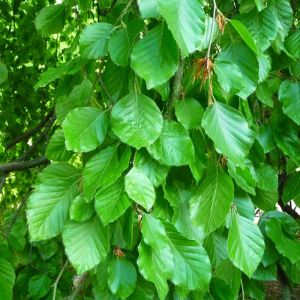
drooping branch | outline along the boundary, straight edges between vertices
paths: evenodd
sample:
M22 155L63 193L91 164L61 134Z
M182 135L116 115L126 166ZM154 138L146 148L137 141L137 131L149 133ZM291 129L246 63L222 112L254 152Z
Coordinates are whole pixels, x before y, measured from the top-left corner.
M177 71L175 75L172 91L168 105L166 113L166 117L169 118L173 117L172 116L173 107L176 100L179 99L181 93L182 87L182 82L184 70L184 60L182 59L180 59L179 66Z
M38 166L49 163L49 160L45 157L42 156L32 160L16 162L7 163L0 165L0 172L6 172L17 171L26 170Z
M24 140L26 140L37 133L38 132L44 127L54 114L54 109L51 109L49 113L47 114L43 120L41 120L37 126L25 132L11 141L6 145L6 150L7 150L13 146Z

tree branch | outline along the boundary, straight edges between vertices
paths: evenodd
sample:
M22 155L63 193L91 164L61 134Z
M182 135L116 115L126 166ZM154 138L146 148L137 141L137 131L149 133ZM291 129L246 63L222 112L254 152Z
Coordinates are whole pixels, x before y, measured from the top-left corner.
M11 141L6 145L6 150L7 150L18 143L24 140L28 140L27 139L35 134L43 128L49 120L54 114L54 109L50 109L52 110L47 114L43 120L41 120L39 124L35 127L25 132Z
M0 165L0 172L7 172L16 171L25 170L38 166L49 163L49 160L45 157L38 157L38 158L31 160L27 161L15 162L7 163Z
M182 81L184 69L184 60L182 59L180 59L179 66L177 71L175 75L173 87L172 91L168 105L166 113L166 117L169 118L173 117L172 116L172 113L175 100L179 99L181 93L182 87Z

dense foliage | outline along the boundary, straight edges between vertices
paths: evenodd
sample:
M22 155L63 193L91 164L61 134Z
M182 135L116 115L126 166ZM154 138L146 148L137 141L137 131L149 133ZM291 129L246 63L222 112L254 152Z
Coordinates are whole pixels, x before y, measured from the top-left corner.
M267 282L279 282L283 299L292 299L295 287L300 283L300 119L300 3L292 0L238 0L234 1L174 0L66 0L62 2L39 0L11 0L0 2L0 223L0 299L216 299L265 299Z

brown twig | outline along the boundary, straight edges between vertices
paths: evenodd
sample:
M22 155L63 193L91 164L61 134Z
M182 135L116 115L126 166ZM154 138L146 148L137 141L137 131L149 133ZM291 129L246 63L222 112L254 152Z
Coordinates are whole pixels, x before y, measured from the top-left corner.
M46 125L49 120L54 114L54 109L51 109L49 113L47 114L43 120L41 120L37 126L25 132L19 136L18 136L11 141L6 145L6 150L10 149L13 146L24 140L26 140L30 137L37 133L39 131Z
M19 161L15 162L7 163L0 165L0 172L5 172L18 171L25 170L38 166L49 163L49 160L45 157L41 156L43 157L39 157L32 160L26 161Z
M166 117L170 119L172 118L172 113L174 104L176 100L180 98L180 96L182 88L182 81L184 70L184 61L181 57L177 71L175 75L173 87L172 91L168 105L166 113Z

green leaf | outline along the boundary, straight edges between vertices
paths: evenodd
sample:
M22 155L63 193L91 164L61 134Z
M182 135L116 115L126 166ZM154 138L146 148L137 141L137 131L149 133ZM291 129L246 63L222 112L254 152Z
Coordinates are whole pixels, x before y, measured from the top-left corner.
M233 162L241 166L243 166L245 158L247 155L253 142L253 135L244 116L238 111L231 107L219 102L216 102L207 108L202 119L202 125L206 133L214 142L216 150L226 156Z
M88 152L93 150L103 143L107 132L108 124L106 113L97 108L87 107L80 107L73 110L68 114L62 124L66 141L66 146L67 150L72 150L78 152Z
M201 124L202 118L204 111L200 103L196 100L192 98L186 98L182 100L180 100L175 102L175 113L178 120L186 129L191 129L200 128Z
M274 106L274 104L271 90L270 89L267 82L263 82L259 84L256 91L256 95L260 102L261 102L267 106L272 107Z
M300 126L300 105L299 98L298 98L300 94L300 83L298 82L294 82L290 80L286 80L281 83L278 93L279 100L283 103L283 112L296 123Z
M105 56L108 50L108 41L109 37L113 30L113 25L106 23L100 22L89 25L84 29L80 35L79 43L80 47L80 52L83 57L89 59L98 59Z
M55 33L61 32L64 26L66 17L66 7L63 3L58 5L50 5L40 10L35 20L35 25L38 32L39 30L42 34L47 35Z
M168 285L167 280L170 276L173 269L173 257L170 252L163 248L159 251L155 250L143 242L141 242L138 248L139 253L139 257L137 261L138 266L140 272L147 281L153 282L157 290L159 297L161 300L165 299L169 289Z
M159 137L154 143L147 148L148 152L152 155L154 159L158 160L159 162L168 166L178 166L187 165L194 161L194 147L190 137L187 130L180 124L174 121L169 120L165 120L164 123L161 135Z
M10 263L6 260L2 258L0 258L0 299L11 300L13 299L13 289L15 281L15 273L14 269Z
M226 92L228 91L237 93L237 95L244 99L254 92L257 86L259 78L259 66L257 58L254 52L248 47L244 43L233 41L223 48L221 52L218 56L215 63L220 69L217 74L219 78L219 82ZM222 70L227 71L226 73L228 77L226 79L223 73L222 75ZM230 64L232 67L233 73L229 72L230 68ZM239 84L239 80L240 75L242 78L242 82ZM221 82L225 79L226 80L224 84ZM239 90L240 86L243 88Z
M137 279L137 275L136 270L133 264L127 260L123 258L118 258L110 263L108 270L108 283L109 287L113 294L115 294L122 299L126 299L130 295L132 294L135 288Z
M131 93L118 101L113 108L111 116L111 121L113 132L125 143L138 149L149 146L158 138L161 133L163 125L163 119L159 109L153 100L141 94Z
M203 247L201 246L195 241L187 239L177 231L177 229L170 223L165 223L166 232L168 239L174 258L174 271L171 280L175 285L183 288L189 290L193 290L198 289L204 291L208 289L210 278L211 280L211 267L209 259L207 254Z
M261 11L254 9L250 12L248 14L240 15L240 20L247 28L256 42L256 44L263 52L270 47L272 41L276 38L277 34L277 27L276 18L274 12L271 8L266 8Z
M85 200L83 195L78 195L73 201L70 208L70 219L75 221L82 222L83 222L89 219L93 216L94 212L94 209L91 203L87 203Z
M200 183L190 201L190 213L194 224L203 229L207 235L219 227L225 222L226 216L228 214L234 195L234 190L233 183L230 177L221 171L217 169L217 166L212 166L208 168L208 173L205 177L204 181Z
M83 170L83 188L86 198L89 199L92 197L98 188L107 186L112 184L116 179L120 177L123 171L127 169L130 161L131 151L129 147L125 146L118 146L114 145L106 148L100 151L90 158L86 164Z
M251 50L257 55L258 55L258 50L255 42L251 34L245 26L240 21L232 19L231 21L230 19L230 23L238 33Z
M253 202L256 206L264 211L270 211L275 209L276 204L278 200L278 191L267 191L260 189L257 188L256 190L256 194L255 196L251 196L251 198Z
M149 89L162 85L174 75L178 68L178 61L179 57L176 44L170 32L164 24L160 24L146 34L144 38L137 42L132 51L131 56L131 67L136 73L146 81L147 87Z
M95 195L95 207L96 211L105 226L106 225L114 221L124 214L127 209L131 204L131 202L128 196L125 191L124 184L124 178L120 178L112 184L105 187L100 188Z
M196 0L158 0L159 10L160 13L166 21L168 26L172 33L178 45L181 50L183 55L186 56L190 53L194 52L200 46L202 42L204 37L205 25L205 15L201 4Z
M265 191L277 191L278 189L278 178L276 170L274 170L274 168L269 165L262 163L255 167L255 171L257 180L257 187Z
M299 47L300 41L300 31L299 29L289 35L285 42L285 46L287 50L294 58L299 59L300 57L300 51Z
M265 5L263 0L254 0L256 6L258 11L260 12L261 11L265 8Z
M57 129L52 136L50 140L45 153L47 158L54 161L68 161L71 157L73 153L72 151L68 151L66 148L65 143L65 139L64 134L62 129Z
M74 86L74 87L69 95L64 97L64 96L58 98L55 108L57 116L60 121L63 121L68 113L74 108L87 106L92 94L93 85L92 84L89 79L85 79L78 85Z
M34 299L40 299L46 296L50 289L51 281L51 280L47 275L42 274L38 275L32 276L28 284L28 288L29 296L33 298Z
M228 248L229 256L235 266L242 270L246 275L250 278L254 272L257 268L262 258L264 251L264 247L265 247L263 238L258 226L248 219L238 215L239 214L234 213L229 231L228 238Z
M225 95L231 96L236 94L240 92L244 87L245 83L242 72L238 66L232 63L232 61L228 61L224 60L219 56L216 60L214 67L214 69L221 87L225 93Z
M283 195L283 199L285 204L292 200L296 201L297 205L300 206L299 204L300 204L300 172L296 172L288 176L288 178L287 181L284 186ZM296 200L298 200L299 198L299 201Z
M250 220L253 220L255 215L255 208L250 199L247 193L243 192L244 191L237 190L236 192L235 190L234 200L233 202L236 207L238 214Z
M148 211L151 209L154 204L155 198L155 192L154 187L152 183L145 173L139 169L134 166L127 174L125 177L125 189L130 198L134 200L134 201L142 206Z
M78 274L83 273L97 266L100 262L104 260L108 252L109 246L108 238L106 230L103 226L98 218L95 217L85 222L81 223L72 221L67 224L64 229L63 234L63 241L65 248L67 254L70 261L76 270Z
M78 193L77 183L79 178L79 173L74 167L66 163L60 163L56 164L53 164L44 169L42 173L39 176L39 181L34 192L29 199L27 214L28 224L30 236L32 241L43 240L49 239L56 236L61 233L68 215L71 203Z
M8 76L8 71L6 65L0 61L0 84L1 84L7 80Z
M153 1L145 0L139 0L138 3L142 18L156 18L159 16L158 7L158 0L151 0Z
M150 180L154 186L155 187L157 187L165 181L168 173L169 171L169 167L162 165L151 157L144 149L140 149L142 150L138 151L135 157L134 162L135 167L143 172Z
M295 263L300 260L300 241L291 239L284 234L282 230L282 227L279 220L275 218L271 218L266 224L265 230L267 235L274 243L276 248L280 254L286 257L293 263Z

